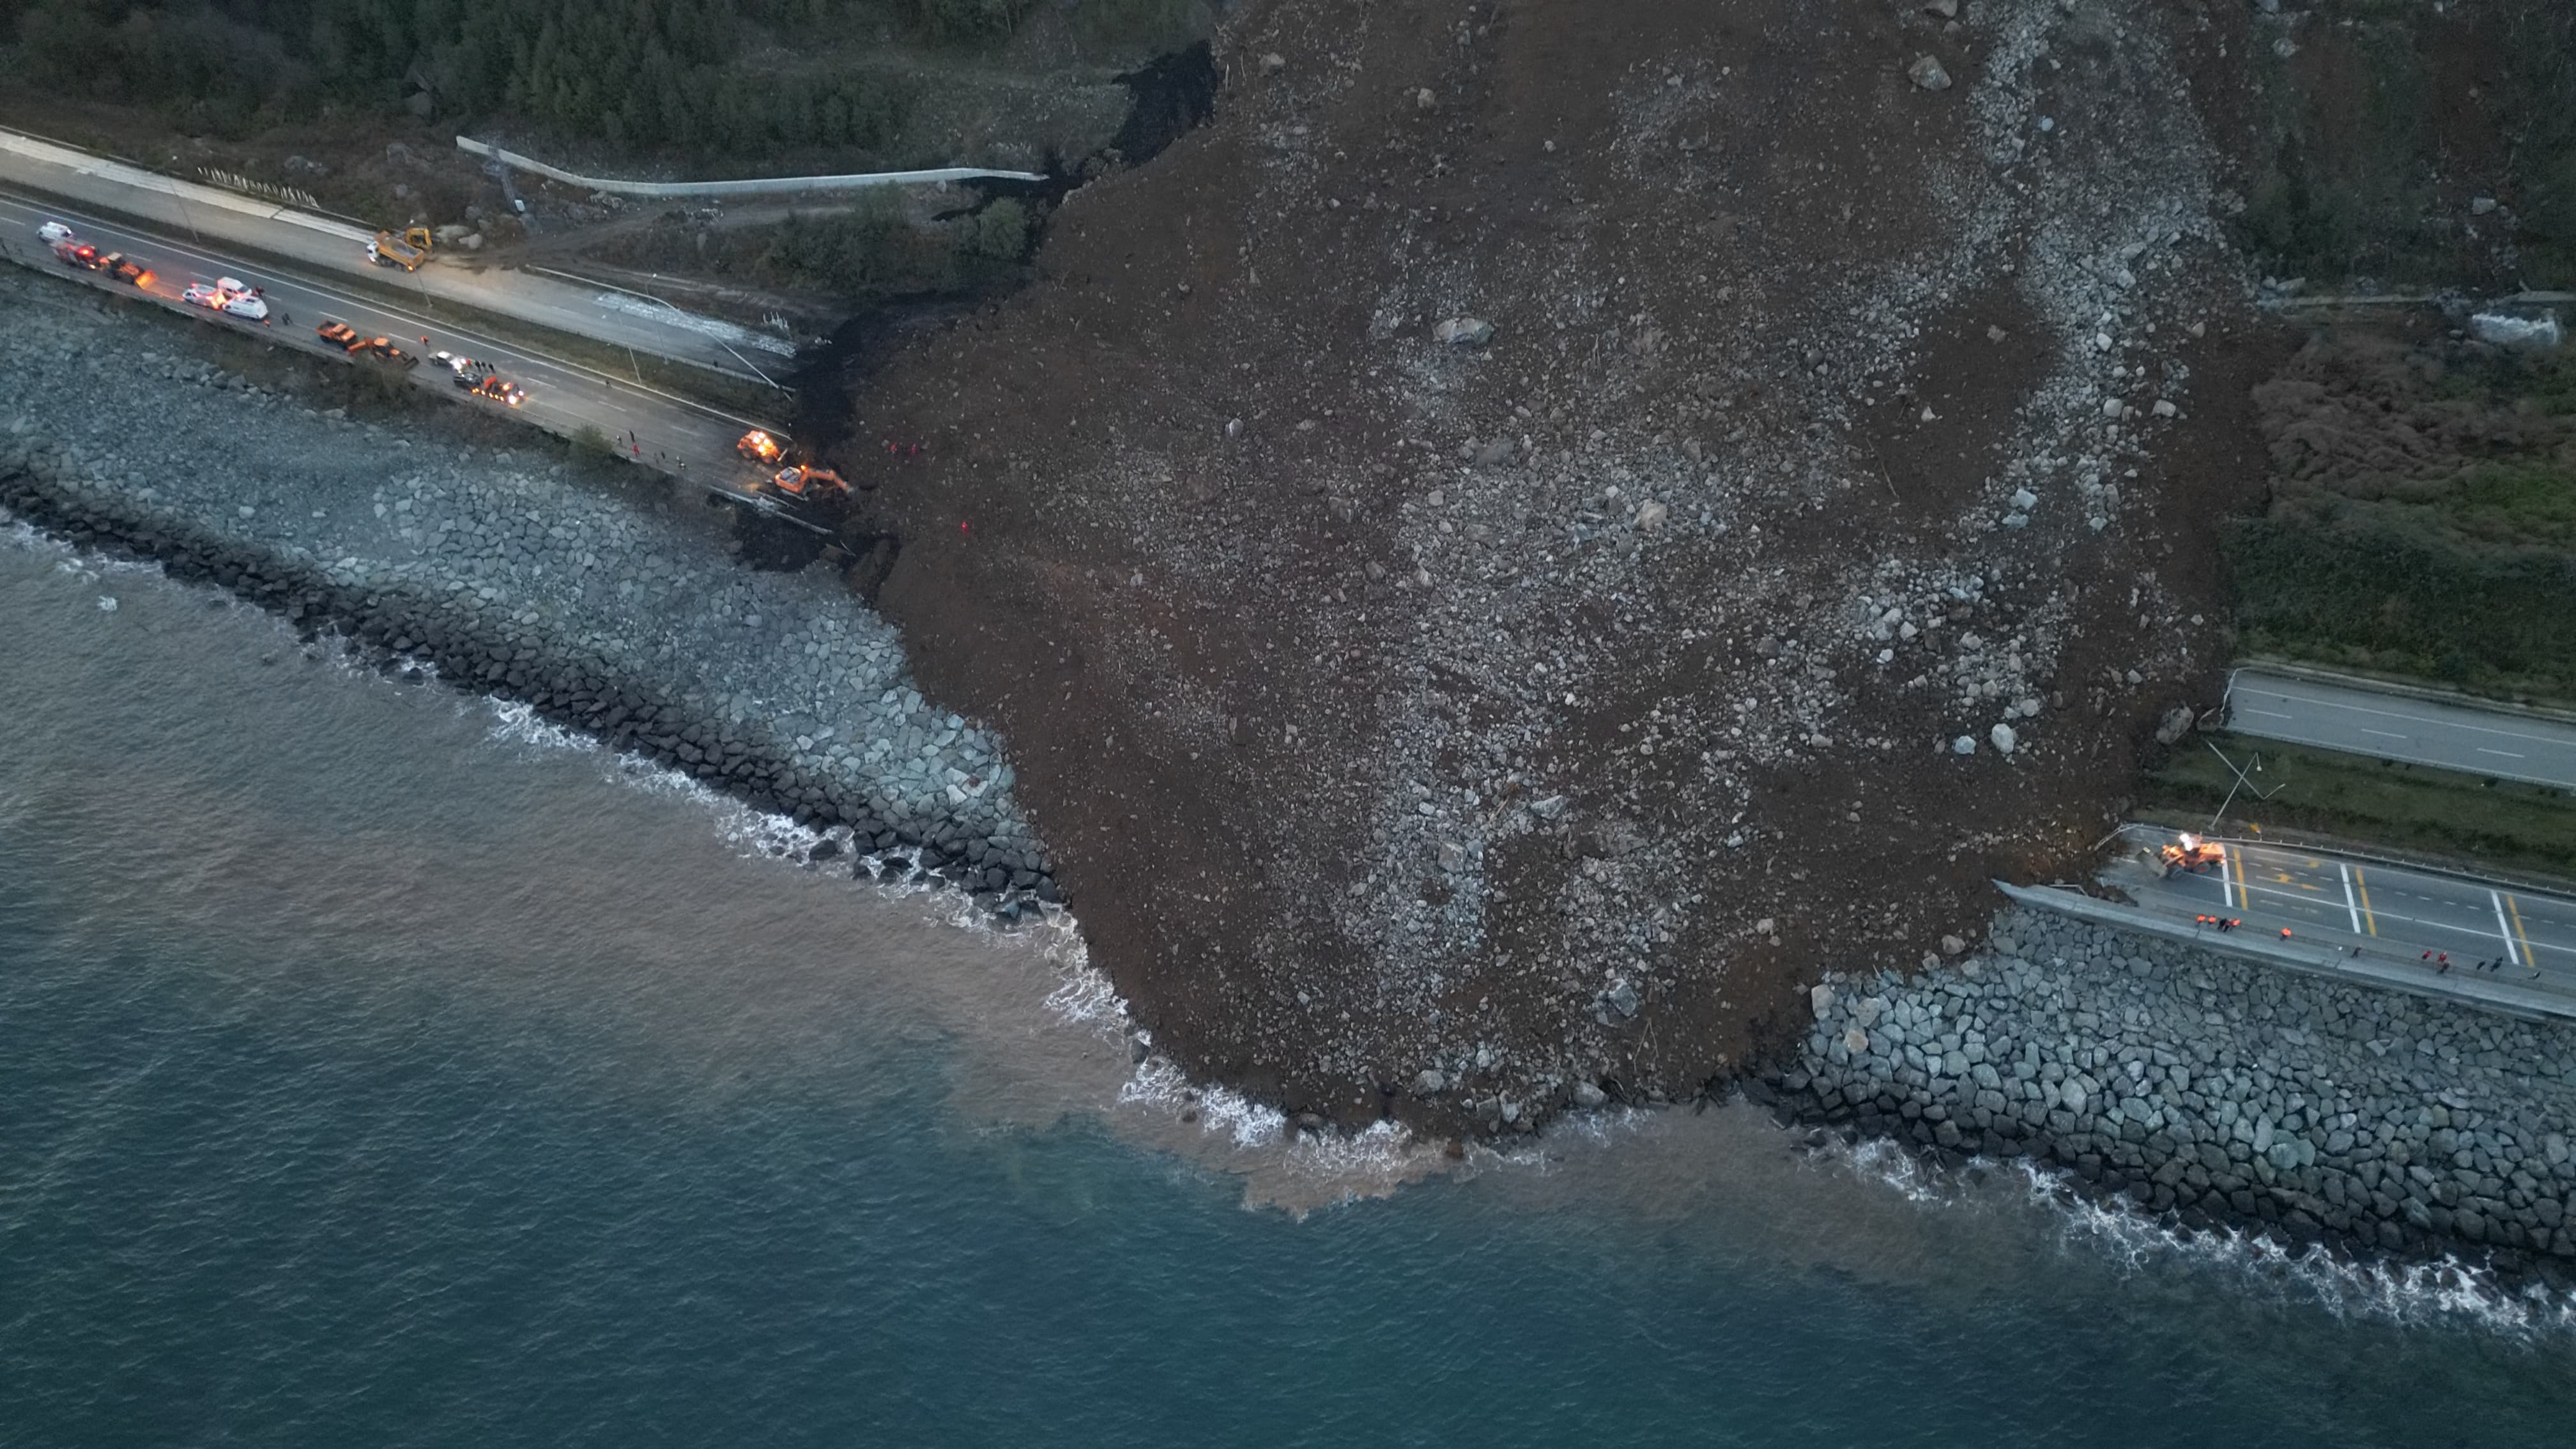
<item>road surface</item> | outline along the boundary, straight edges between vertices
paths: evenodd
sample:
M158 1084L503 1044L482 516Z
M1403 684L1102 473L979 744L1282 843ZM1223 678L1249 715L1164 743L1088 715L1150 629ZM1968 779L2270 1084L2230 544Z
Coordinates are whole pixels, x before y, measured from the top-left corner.
M62 220L100 251L121 251L153 272L144 292L175 310L209 325L335 358L344 355L320 341L313 329L325 319L341 320L363 335L388 337L424 362L406 373L409 383L458 399L459 405L503 409L519 420L567 437L594 427L636 461L690 485L744 491L759 472L736 455L735 442L746 429L757 426L785 435L774 422L739 416L626 381L340 289L332 280L295 276L270 267L255 267L131 225L112 224L0 193L0 248L21 265L103 290L130 294L138 289L56 261L35 233L43 220ZM187 305L179 299L189 283L229 276L261 285L272 312L268 324L246 322ZM451 374L425 361L437 349L482 360L527 390L525 404L517 409L456 393ZM387 366L363 359L358 366Z
M2440 975L2440 956L2449 956L2452 970L2576 997L2576 900L2429 871L2396 867L2314 851L2228 841L2225 868L2163 877L2138 857L2175 838L2167 829L2132 825L2123 831L2132 853L2103 872L2102 881L2123 889L2144 908L2184 923L2202 915L2239 920L2241 934L2277 940L2286 927L2295 942L2357 951L2372 961L2418 964L2429 975Z
M774 380L792 361L794 347L780 338L606 288L470 262L461 254L443 253L414 273L375 266L363 252L374 231L331 218L168 177L15 132L0 130L0 182L68 206L125 217L208 250L244 249L295 264L308 276L353 275L416 293L425 312L441 301L482 309L576 336L690 363L756 381ZM258 271L234 251L239 276L258 281Z
M2247 669L2235 671L2229 689L2230 728L2238 733L2536 784L2576 790L2576 726L2547 719Z

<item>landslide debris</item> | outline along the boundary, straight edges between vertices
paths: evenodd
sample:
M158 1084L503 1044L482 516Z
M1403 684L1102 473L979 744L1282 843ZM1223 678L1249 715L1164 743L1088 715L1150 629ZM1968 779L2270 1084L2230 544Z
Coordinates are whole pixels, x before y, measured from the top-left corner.
M906 539L881 595L935 698L1000 726L1092 945L1158 1052L1299 1112L1503 1133L1572 1104L1685 1096L1803 1026L1802 991L1828 961L1904 965L1988 913L1987 879L2075 863L2103 832L2157 718L2210 692L2226 648L2211 519L2261 467L2246 388L2268 365L2226 219L2240 208L2194 97L2225 86L2243 17L2131 1L1981 0L1949 18L1910 6L1626 4L1613 25L1589 7L1319 0L1252 8L1221 35L1217 118L1150 166L1077 191L1058 216L1034 288L910 349L855 393L843 465L879 478L866 528Z

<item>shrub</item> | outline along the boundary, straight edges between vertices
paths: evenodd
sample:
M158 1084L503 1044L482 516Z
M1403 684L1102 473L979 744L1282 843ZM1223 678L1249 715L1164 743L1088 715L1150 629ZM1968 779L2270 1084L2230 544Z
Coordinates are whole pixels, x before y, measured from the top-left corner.
M2225 536L2249 644L2260 650L2450 680L2493 692L2527 692L2576 700L2576 557L2535 549L2471 548L2371 521L2333 525L2267 518L2236 521Z
M960 245L971 254L998 261L1018 261L1028 248L1031 221L1026 207L1016 199L1006 197L993 201L960 223Z

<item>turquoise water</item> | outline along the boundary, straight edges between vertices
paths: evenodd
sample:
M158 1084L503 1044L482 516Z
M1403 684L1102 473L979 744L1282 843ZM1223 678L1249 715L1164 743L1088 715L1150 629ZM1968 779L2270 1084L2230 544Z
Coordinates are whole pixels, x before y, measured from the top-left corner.
M268 620L135 570L100 574L24 538L0 545L0 1435L12 1445L977 1444L2546 1445L2576 1438L2576 1340L2544 1306L2263 1265L2243 1251L2189 1252L2037 1202L2017 1173L1964 1192L1929 1193L1876 1160L1801 1156L1756 1117L1733 1111L1639 1119L1442 1175L1388 1145L1292 1149L1245 1115L1140 1085L1116 1036L1080 1019L1099 993L1058 939L963 929L943 905L765 859L761 822L438 688L403 686L308 656Z

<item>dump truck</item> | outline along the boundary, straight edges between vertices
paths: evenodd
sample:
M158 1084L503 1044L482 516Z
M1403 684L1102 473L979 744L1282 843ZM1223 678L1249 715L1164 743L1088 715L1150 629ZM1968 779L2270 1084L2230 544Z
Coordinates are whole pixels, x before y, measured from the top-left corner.
M344 322L327 318L315 328L318 337L325 343L336 346L347 352L354 352L365 346L367 341Z
M783 458L783 447L774 436L765 430L755 429L743 435L737 442L737 453L746 460L760 464L776 464Z
M432 235L426 227L406 228L399 236L389 230L380 231L365 247L369 261L381 266L398 266L407 271L415 270L429 259L433 244Z
M2224 845L2187 832L2179 835L2178 840L2162 847L2159 854L2162 875L2168 877L2177 872L2200 874L2215 866L2223 868L2226 856Z

